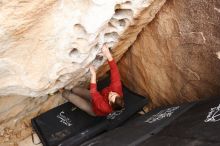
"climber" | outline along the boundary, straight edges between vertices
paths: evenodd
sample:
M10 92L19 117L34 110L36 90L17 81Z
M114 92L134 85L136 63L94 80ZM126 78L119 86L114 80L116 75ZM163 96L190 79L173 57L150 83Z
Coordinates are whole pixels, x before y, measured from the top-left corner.
M110 67L110 74L111 72L110 81L111 81L109 86L104 88L100 92L97 90L96 77L96 71L94 67L95 66L90 66L91 79L90 84L90 90L82 88L73 88L70 92L69 90L65 90L62 94L63 97L68 100L82 110L93 116L105 116L114 111L122 109L124 106L124 101L122 89L122 85L120 79L120 75L116 64L107 46L103 44L102 51L103 55L107 57L108 63Z

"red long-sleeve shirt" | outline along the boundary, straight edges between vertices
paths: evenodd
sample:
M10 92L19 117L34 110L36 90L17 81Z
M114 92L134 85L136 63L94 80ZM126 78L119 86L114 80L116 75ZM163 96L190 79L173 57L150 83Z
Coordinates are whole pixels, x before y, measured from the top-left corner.
M98 116L105 116L112 112L112 108L109 103L108 96L109 92L114 92L118 93L121 97L123 96L121 80L120 79L120 75L116 64L114 60L110 61L108 61L108 63L110 67L111 76L110 79L111 81L109 86L107 87L106 87L99 92L98 90L97 92L97 87L96 83L90 83L90 94L92 98L92 102L93 108L94 113Z

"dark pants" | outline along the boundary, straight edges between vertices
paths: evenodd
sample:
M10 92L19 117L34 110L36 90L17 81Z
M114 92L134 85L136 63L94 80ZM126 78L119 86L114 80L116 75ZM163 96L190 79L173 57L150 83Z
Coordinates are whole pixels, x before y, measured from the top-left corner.
M63 92L62 96L70 102L72 103L79 108L84 111L88 113L89 115L94 116L95 116L95 113L93 111L91 101L90 91L88 89L82 88L73 88L72 91L73 92L66 90Z

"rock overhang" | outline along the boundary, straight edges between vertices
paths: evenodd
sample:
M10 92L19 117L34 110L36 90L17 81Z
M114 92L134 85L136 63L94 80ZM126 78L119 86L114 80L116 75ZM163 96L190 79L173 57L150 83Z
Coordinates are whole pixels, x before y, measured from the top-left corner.
M53 0L45 1L37 0L39 1L18 1L10 2L8 1L2 2L0 32L0 71L0 84L0 95L20 95L37 97L56 92L60 88L70 88L88 80L89 76L88 65L93 64L97 69L107 60L100 55L101 47L104 43L113 48L117 55L116 60L118 60L127 49L134 41L141 30L146 24L152 20L161 7L165 2L165 0L161 1L157 0L143 0L139 1L123 0L113 0L109 1L91 0L76 1L64 0L57 1Z

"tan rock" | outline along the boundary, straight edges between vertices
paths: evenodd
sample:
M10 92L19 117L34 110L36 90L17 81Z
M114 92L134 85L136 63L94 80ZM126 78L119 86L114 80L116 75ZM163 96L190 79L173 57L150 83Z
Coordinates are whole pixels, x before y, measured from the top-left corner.
M119 63L122 80L132 89L139 93L150 97L154 105L171 104L187 101L191 101L196 99L220 95L220 63L219 59L220 43L220 31L219 27L220 21L220 13L215 9L220 8L220 1L202 1L175 0L171 0L166 2L153 21L143 29L135 42L130 49Z
M4 97L0 98L2 102L3 101L6 101L7 98L11 100L12 101L11 105L14 105L11 107L9 103L9 106L7 110L3 110L3 112L0 112L0 144L8 142L15 143L21 140L30 135L32 130L30 122L31 122L31 119L39 114L59 105L64 102L64 101L60 94L57 94L53 96L47 96L39 98L27 98L27 97L22 100L16 104L15 99L20 99L16 97Z

